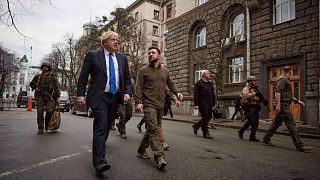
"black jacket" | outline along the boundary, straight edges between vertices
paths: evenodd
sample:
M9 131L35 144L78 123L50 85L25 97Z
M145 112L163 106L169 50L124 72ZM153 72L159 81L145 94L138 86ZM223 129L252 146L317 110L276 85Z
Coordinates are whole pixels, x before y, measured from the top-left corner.
M215 106L216 103L214 89L213 83L209 81L210 82L205 82L201 79L197 81L194 87L194 106L200 106L198 107L209 106Z

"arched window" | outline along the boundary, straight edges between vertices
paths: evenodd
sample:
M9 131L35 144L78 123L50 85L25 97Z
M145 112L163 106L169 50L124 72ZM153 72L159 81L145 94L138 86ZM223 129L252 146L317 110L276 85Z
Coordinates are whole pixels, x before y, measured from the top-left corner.
M196 5L199 6L205 3L207 1L205 0L196 0Z
M231 21L230 28L230 37L234 37L241 36L244 32L244 14L242 13L238 15Z
M206 45L206 28L204 27L202 27L198 29L196 33L196 48L202 47Z

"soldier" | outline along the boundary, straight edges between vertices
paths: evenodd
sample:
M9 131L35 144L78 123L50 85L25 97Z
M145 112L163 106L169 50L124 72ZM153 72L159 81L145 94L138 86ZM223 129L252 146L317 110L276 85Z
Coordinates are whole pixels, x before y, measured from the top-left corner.
M261 110L261 106L260 104L262 101L258 93L259 92L257 88L256 83L257 81L255 76L249 76L247 80L248 85L244 87L242 93L242 101L247 105L243 105L244 113L245 117L248 121L239 129L238 134L239 138L243 140L243 134L246 129L251 126L251 132L250 136L249 141L258 142L260 142L260 140L256 138L256 132L258 128L259 122L259 111Z
M119 111L119 123L116 123L117 128L121 138L125 139L127 138L126 131L126 123L131 119L132 115L133 108L132 103L133 103L133 99L130 99L129 101L123 104L120 104ZM132 93L134 96L134 84L135 84L133 79L131 79L132 87Z
M57 80L53 74L49 71L52 71L52 67L50 63L48 62L43 62L40 68L43 72L41 74L37 74L30 83L30 87L34 90L35 90L35 97L37 101L37 118L38 130L37 134L43 134L44 132L44 128L47 132L48 128L48 124L51 118L52 113L54 110L56 105L59 105L60 98L60 94L59 85ZM46 111L45 119L44 117L44 111ZM51 95L52 99L50 101L50 97Z
M235 111L233 115L232 116L231 120L235 120L234 119L238 113L239 111L241 118L242 122L244 122L243 111L243 110L241 106L241 101L242 97L241 96L237 96L239 97L236 97L235 102Z
M285 124L288 129L292 139L298 151L304 152L312 150L312 146L305 146L301 141L297 131L296 123L293 119L292 113L290 109L290 105L293 100L299 104L304 107L305 103L299 100L293 96L291 83L290 82L291 70L290 66L284 66L282 69L282 74L276 82L275 87L275 93L276 107L275 111L276 115L272 123L264 136L263 141L264 145L274 146L270 140L273 135L282 123L285 122Z

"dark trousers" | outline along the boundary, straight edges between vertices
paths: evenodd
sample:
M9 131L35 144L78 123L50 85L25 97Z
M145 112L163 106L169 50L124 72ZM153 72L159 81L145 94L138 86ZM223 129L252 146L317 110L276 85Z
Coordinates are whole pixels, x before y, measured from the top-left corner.
M234 120L234 119L238 112L240 112L241 118L243 122L244 117L243 116L243 110L240 108L235 108L235 110L234 114L233 114L231 119Z
M145 115L140 121L138 125L139 126L141 127L145 122Z
M251 130L250 139L255 138L256 136L256 132L258 128L259 122L259 112L261 108L260 105L250 105L248 109L245 109L244 115L245 113L245 117L247 120L245 124L244 124L242 128L240 128L240 132L242 133L248 128L251 126Z
M284 122L289 131L291 137L296 147L300 147L303 146L303 141L302 143L298 134L296 124L293 118L292 113L290 109L290 105L285 105L281 104L281 109L279 113L275 115L275 117L272 123L264 136L264 139L265 141L270 140L273 135L280 126L281 126L282 122Z
M212 111L212 106L200 106L199 109L201 116L201 120L199 120L196 124L195 122L195 126L197 129L201 127L201 129L203 132L203 134L205 134L209 132L208 128L208 124L212 117L213 109Z
M106 146L105 144L108 138L109 132L112 124L117 116L117 111L121 100L121 96L120 93L118 93L114 95L110 93L104 93L103 99L99 105L95 108L92 109L94 118L93 125L93 146L92 151L93 165L95 166L104 162L105 162Z

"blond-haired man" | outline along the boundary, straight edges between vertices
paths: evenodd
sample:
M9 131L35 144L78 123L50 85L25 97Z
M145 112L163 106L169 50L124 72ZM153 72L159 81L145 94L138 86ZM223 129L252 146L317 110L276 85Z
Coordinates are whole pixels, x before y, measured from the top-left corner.
M105 158L106 150L106 146L105 144L107 140L111 125L114 121L117 115L117 110L120 104L128 101L132 92L131 80L126 57L116 51L118 47L118 34L112 31L102 33L101 42L102 49L89 51L84 61L78 82L77 91L77 102L81 105L85 104L93 110L94 121L93 124L93 143L92 152L93 164L96 170L96 174L100 174L105 171L111 168L110 167ZM91 78L86 98L84 98L89 75Z

